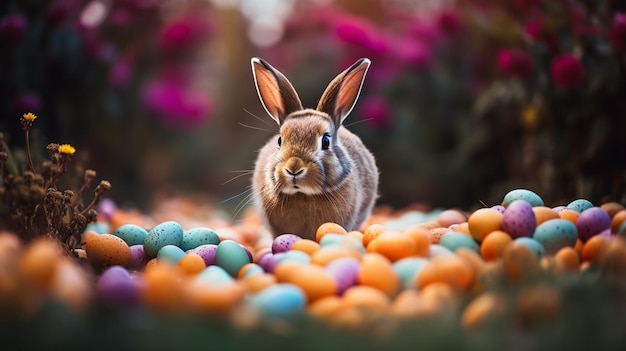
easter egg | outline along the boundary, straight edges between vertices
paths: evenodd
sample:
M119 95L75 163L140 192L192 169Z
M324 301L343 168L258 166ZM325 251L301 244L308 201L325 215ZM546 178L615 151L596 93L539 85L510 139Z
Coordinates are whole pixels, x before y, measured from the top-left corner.
M540 224L535 230L533 234L533 238L542 244L547 254L552 255L557 253L562 247L574 247L578 238L578 234L576 226L569 221L561 219L551 219Z
M543 223L551 219L559 219L560 217L558 213L552 209L548 207L544 206L536 206L532 208L532 209L535 215L536 221L536 225L538 226Z
M299 240L302 240L302 238L294 234L283 234L278 236L273 240L272 245L272 251L274 254L276 253L289 251L294 243Z
M528 237L520 237L516 239L515 238L514 243L523 245L524 246L530 250L537 258L541 258L544 254L545 250L543 246L538 240Z
M590 208L594 207L593 203L585 199L578 199L569 203L565 208L570 209L580 213Z
M576 223L576 228L577 228L579 237L583 243L593 236L598 234L603 231L610 228L611 224L611 218L605 211L598 207L591 207L581 212Z
M516 189L507 193L504 197L502 204L504 207L508 207L512 202L519 200L523 200L527 202L532 206L544 206L544 202L539 195L527 189Z
M291 245L290 249L303 252L309 255L311 255L315 252L320 249L320 245L316 241L308 239L303 239L295 242Z
M495 205L490 208L493 209L501 213L502 214L504 213L505 209L505 207L501 205Z
M180 272L185 275L192 276L198 274L206 268L203 258L196 254L189 253L180 258L176 264L176 268L178 272Z
M480 248L480 252L484 260L488 261L492 261L496 259L501 257L503 253L505 248L508 244L512 242L511 236L507 233L503 231L498 230L488 234L484 239L481 244Z
M198 255L203 258L206 266L215 265L215 256L218 245L210 244L201 245L185 252L189 253L193 253Z
M347 234L347 231L340 225L336 223L332 222L327 222L321 225L320 225L316 231L316 235L315 240L319 243L323 237L327 234Z
M508 205L503 215L502 229L514 238L525 237L531 237L536 227L536 218L530 203L524 200L515 200Z
M439 283L444 283L459 291L466 291L474 284L476 275L470 264L455 255L449 256L441 256L433 259L416 275L416 286L421 289L430 284Z
M157 257L159 262L167 262L175 266L181 258L186 254L182 249L177 246L171 245L167 245L158 250Z
M174 221L168 221L159 224L148 231L148 233L144 241L144 248L146 255L150 258L156 257L159 250L166 245L180 246L183 238L183 230L180 224Z
M449 249L454 252L458 249L463 247L471 249L478 252L479 246L472 238L465 234L456 232L449 232L444 234L440 240L439 245L443 246Z
M248 298L248 303L254 308L260 311L263 315L273 317L287 317L297 315L304 312L307 302L307 298L302 289L291 284L275 284L264 289Z
M129 265L131 258L131 252L129 247L123 239L111 234L101 234L93 237L87 241L85 248L89 261L92 265L94 267L98 269L109 267L114 265L118 265L126 267Z
M144 267L148 263L148 258L145 253L143 244L138 244L130 246L131 257L130 261L128 265L129 268L138 270Z
M285 274L281 274L277 273L276 275L279 282L294 284L303 290L307 297L307 301L312 301L325 296L334 295L337 291L335 280L324 268L316 265L305 265L288 262L286 263L282 263L276 267L276 271L281 270L282 267L287 267L286 271L289 271Z
M121 238L130 246L141 244L143 244L146 237L148 233L145 229L137 225L133 224L124 224L116 229L113 234Z
M613 219L614 215L621 211L625 209L623 205L619 203L615 202L606 202L608 203L604 203L599 207L602 209Z
M286 261L296 262L298 263L309 264L311 260L311 257L302 251L292 250L284 252L280 253L282 255L279 255L277 259L279 264L280 263Z
M239 270L238 278L243 279L247 278L253 275L261 274L265 273L262 267L255 263L250 263L248 264L247 264Z
M183 233L182 241L180 247L184 252L202 245L215 245L219 244L220 240L219 236L214 230L207 228L200 227L191 229Z
M245 265L252 262L251 261L250 257L245 249L238 243L232 240L223 240L217 247L215 255L215 263L221 267L233 277L237 276L240 269Z
M429 262L427 259L414 257L409 257L397 261L393 263L393 269L395 273L401 281L402 285L405 289L415 288L415 280L416 276L419 272Z
M334 278L336 284L337 294L341 294L350 287L355 285L357 282L360 266L359 261L351 257L346 257L337 259L329 263L324 269Z
M445 210L441 212L437 218L437 222L443 227L449 227L452 225L462 223L467 221L467 216L462 212L458 210L451 209L449 210Z
M96 295L100 301L110 307L119 308L130 308L137 305L140 299L140 283L132 278L129 272L120 266L111 266L104 271L100 276L96 284Z
M200 283L209 285L210 286L217 286L226 284L230 284L234 283L234 279L226 270L221 267L216 265L212 265L207 267L203 270L197 275L195 280Z
M390 232L388 231L379 236L370 243L367 248L367 252L375 252L383 255L393 262L416 254L416 244L412 237L403 233L395 232Z
M322 238L319 242L321 248L332 246L338 246L340 245L353 247L357 249L362 253L365 253L365 248L360 240L359 240L354 237L346 235L329 233L322 237Z
M495 209L487 208L482 208L473 212L468 219L468 224L469 230L473 238L480 242L483 240L486 235L496 230L500 230L503 222L503 214Z
M611 231L616 233L619 232L619 228L625 223L626 223L626 210L621 210L614 214L614 215L611 220Z
M400 280L396 274L390 261L385 256L375 253L368 253L363 258L361 262L361 268L358 275L358 281L360 285L367 285L378 289L390 296L391 296L397 293L401 286Z

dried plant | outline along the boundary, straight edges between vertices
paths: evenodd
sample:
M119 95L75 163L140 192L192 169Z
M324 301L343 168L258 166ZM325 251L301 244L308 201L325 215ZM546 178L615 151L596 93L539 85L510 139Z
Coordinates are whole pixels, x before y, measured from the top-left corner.
M33 113L27 113L20 119L25 134L26 150L28 161L28 169L19 174L10 174L5 168L9 160L10 155L2 134L0 132L0 172L2 176L0 187L0 228L16 232L26 243L38 237L47 236L58 240L70 251L79 246L81 233L85 230L88 223L93 222L97 219L97 213L94 207L99 201L103 193L112 187L108 181L103 180L95 187L93 200L86 206L83 205L83 198L91 186L96 175L95 171L89 169L85 170L81 188L76 191L70 189L64 190L58 188L57 181L65 175L68 166L76 150L69 144L49 144L46 148L51 158L42 162L37 167L33 164L30 147L29 132L36 117Z

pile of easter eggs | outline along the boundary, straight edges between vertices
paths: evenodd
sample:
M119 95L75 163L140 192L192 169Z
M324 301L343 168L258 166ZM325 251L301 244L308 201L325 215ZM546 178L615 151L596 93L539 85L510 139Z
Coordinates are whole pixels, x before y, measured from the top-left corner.
M76 251L88 264L90 275L76 261L62 255L58 244L43 239L24 247L8 233L0 236L1 301L18 301L20 308L32 304L32 295L18 293L26 288L55 296L80 310L95 302L116 310L145 309L162 313L187 313L224 317L236 324L255 326L268 319L311 318L335 328L360 329L385 321L399 322L433 317L449 311L460 311L460 324L470 331L506 315L527 322L549 321L562 311L562 296L557 286L548 282L561 277L574 277L591 271L616 280L626 280L626 209L618 203L605 203L598 207L583 198L555 208L545 206L542 199L530 190L516 189L506 194L501 204L467 213L457 210L442 210L435 219L391 229L383 221L366 223L360 231L347 231L336 223L326 223L318 227L315 238L302 238L295 233L283 233L266 245L247 245L221 235L220 231L205 227L185 228L177 221L165 221L148 229L136 224L121 224L110 233L86 232L83 236L84 248ZM513 295L503 293L497 286L519 287L519 292Z

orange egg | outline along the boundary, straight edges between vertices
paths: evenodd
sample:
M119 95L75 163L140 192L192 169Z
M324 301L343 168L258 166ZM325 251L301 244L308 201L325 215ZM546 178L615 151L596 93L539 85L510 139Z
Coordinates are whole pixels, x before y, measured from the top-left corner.
M455 251L455 255L462 259L470 265L476 276L474 280L474 286L469 289L471 290L479 290L483 288L482 278L486 272L486 263L482 258L475 250L467 248L460 248Z
M385 230L384 226L381 224L370 224L364 231L362 241L363 244L366 249L370 242L383 233Z
M334 295L336 291L336 283L332 276L326 272L324 268L317 265L294 264L296 265L290 265L291 273L283 274L275 271L276 276L278 281L294 284L302 289L308 297L308 301L313 301L319 298L330 295ZM280 263L276 268L277 271L284 263Z
M396 294L400 288L401 284L400 280L397 276L390 261L383 255L376 253L369 253L364 256L361 262L361 268L358 275L358 284L369 286L379 289L391 297Z
M242 285L235 283L212 286L202 283L191 283L186 287L186 291L190 305L194 312L200 312L213 315L224 315L234 309L241 301L244 297L246 292Z
M508 304L506 298L493 292L487 292L480 295L470 302L464 310L460 320L463 327L469 330L476 330L480 328L485 327L489 324L496 322L505 316Z
M465 261L455 255L447 255L445 256L437 256L419 272L416 278L416 284L421 289L432 283L444 283L460 291L467 291L473 286L476 275L471 266Z
M471 233L469 229L469 225L468 222L462 222L464 223L460 223L453 228L452 227L452 231L456 232L460 232L469 235L467 236L471 236Z
M315 265L324 266L335 260L339 258L350 257L360 260L362 255L362 254L359 250L349 243L345 244L325 246L321 248L312 254L311 257L310 263Z
M599 266L602 271L611 275L619 279L623 279L626 274L626 240L621 237L613 237L609 242L606 247L601 253L600 257L598 259Z
M441 212L437 219L438 224L442 227L448 227L455 224L459 224L467 221L467 216L462 212L458 210L453 209L449 209Z
M473 212L468 219L468 225L471 236L478 241L481 242L487 234L497 230L501 230L501 227L503 219L503 214L496 210L491 208L482 208Z
M532 210L535 214L536 222L536 226L538 226L542 223L548 220L553 219L559 219L560 217L558 213L556 212L551 208L544 206L536 206L532 208Z
M183 307L184 297L184 293L181 282L173 267L168 264L161 264L157 263L150 266L146 266L144 276L145 283L142 296L142 300L146 303L147 306L155 310L165 312L177 312Z
M603 250L605 250L608 243L608 239L601 235L595 235L588 240L583 246L582 253L581 258L582 256L582 261L586 261L593 262L600 256Z
M101 269L115 265L127 267L131 259L131 254L129 246L120 238L111 234L100 234L89 239L86 243L85 249L89 261L94 268Z
M612 234L613 233L617 233L619 229L619 228L624 221L626 221L626 210L620 210L612 217L611 221L611 225L610 225Z
M319 243L324 235L331 233L334 234L347 234L347 231L340 225L336 223L332 222L327 222L319 226L316 232L316 241Z
M574 248L566 246L562 248L556 253L554 257L556 261L560 263L562 267L572 272L578 272L580 268L580 257Z
M567 220L573 223L575 225L577 221L580 214L580 213L574 210L568 209L564 209L557 213L561 219Z
M204 262L203 258L196 254L192 253L187 253L180 259L176 265L178 271L185 275L195 275L199 273L206 268L205 262Z
M428 230L427 234L430 240L431 245L432 244L439 244L440 240L446 232L447 233L451 231L451 230L447 228L437 227L439 228L433 228Z
M519 282L528 277L536 274L539 270L539 263L535 254L530 249L523 245L518 243L513 242L506 246L502 255L503 261L503 268L506 275L512 282Z
M387 309L390 305L390 301L388 295L376 288L369 286L362 285L360 286L355 286L351 287L344 292L343 297L344 301L350 306L355 307L358 309L363 309L383 311Z
M574 247L575 251L578 253L579 257L582 257L582 251L584 246L583 242L579 239L577 239L577 240Z
M403 234L406 235L412 239L415 247L415 255L422 257L427 257L429 253L430 244L431 244L430 238L428 235L428 230L422 227L410 226L402 231Z
M331 319L335 317L346 309L346 305L341 297L334 295L328 295L320 298L312 302L308 306L308 312L313 316L320 319L327 320Z
M503 253L506 246L512 242L512 238L509 234L505 232L500 230L496 230L486 235L483 240L480 247L480 252L482 256L486 261L490 261L495 260L501 257Z
M298 240L293 243L290 249L293 250L301 251L307 253L308 255L312 255L315 252L320 249L320 244L315 241L308 239L301 239L303 240Z
M560 292L555 287L543 284L533 285L524 287L517 296L516 312L523 325L532 325L536 323L546 323L556 318L559 314L562 304Z
M262 274L257 274L247 277L242 281L244 289L249 293L256 293L272 285L276 284L277 280L276 276L272 274L264 273L260 273Z
M604 210L612 218L616 214L621 211L625 209L623 205L619 203L615 202L609 202L601 205L600 208Z
M61 259L63 254L63 250L58 242L48 239L41 238L34 241L26 247L19 260L19 268L20 272L28 284L31 284L39 288L48 288L53 281L57 266Z
M436 312L435 306L427 303L420 295L418 291L414 289L405 289L399 293L392 303L390 310L390 314L395 317L402 319L410 319L433 316Z
M438 311L445 307L454 309L460 302L458 292L450 285L444 282L434 282L424 287L419 291L421 299L422 299Z
M417 250L416 249L414 240L407 235L397 232L386 231L370 242L367 248L367 252L373 252L378 253L386 257L391 261L394 262L401 259L415 255Z
M364 234L359 231L351 231L347 233L347 237L348 236L355 238L358 242L362 243Z

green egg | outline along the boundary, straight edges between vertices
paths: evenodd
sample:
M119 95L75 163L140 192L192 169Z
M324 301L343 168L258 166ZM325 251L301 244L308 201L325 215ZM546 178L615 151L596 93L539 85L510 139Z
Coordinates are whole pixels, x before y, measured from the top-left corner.
M538 206L544 206L544 202L539 195L527 189L516 189L507 193L504 198L502 204L505 208L511 203L516 200L524 200L531 204L533 207Z
M512 242L519 244L520 244L528 248L532 252L536 255L537 258L541 258L545 254L545 250L543 246L540 242L535 239L528 237L519 237Z
M180 247L185 251L195 248L202 245L206 245L210 244L215 245L219 244L220 240L219 236L214 230L207 228L200 227L198 228L194 228L190 230L183 233L183 238Z
M134 224L124 224L119 227L115 230L113 234L119 237L123 240L130 246L136 245L143 244L145 239L148 234L148 231L144 229L144 228Z
M396 274L400 279L405 289L416 288L415 280L418 273L427 265L429 261L423 258L413 257L409 257L396 261L393 265L393 269Z
M232 240L224 240L218 244L215 255L215 261L218 266L222 268L232 277L237 277L240 269L246 264L250 263L250 259L245 249L238 243Z
M448 232L443 235L440 240L439 245L447 248L453 252L463 247L471 249L477 252L479 251L479 246L474 239L465 234L457 232Z
M175 266L181 258L185 256L185 252L177 246L171 245L167 245L158 250L157 256L157 261L165 261L169 262Z
M572 210L576 211L580 213L590 208L594 207L593 202L592 204L589 200L583 199L578 199L569 203L566 208Z
M535 230L533 234L533 238L542 244L547 254L553 255L565 246L574 247L578 237L578 232L576 226L568 220L558 219L551 219L539 225Z

